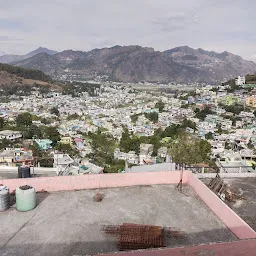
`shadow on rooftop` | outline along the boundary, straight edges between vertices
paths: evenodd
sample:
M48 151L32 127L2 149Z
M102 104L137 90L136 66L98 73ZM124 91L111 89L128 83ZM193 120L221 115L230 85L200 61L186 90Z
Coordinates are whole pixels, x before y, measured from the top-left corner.
M69 231L74 235L67 233L57 237L51 237L51 240L47 239L44 242L35 240L35 237L40 236L22 232L22 238L17 234L4 245L0 250L0 255L17 256L32 256L36 255L41 256L41 255L54 256L80 256L119 252L117 245L117 238L114 238L108 235L105 235L104 241L81 241L75 242L67 240L74 240L78 239L83 240L89 239L86 233L81 236L81 233L76 236L76 232ZM166 247L162 248L163 249L177 247L181 247L194 246L202 244L237 241L237 238L227 229L213 229L207 231L187 234L185 238L176 239L172 238L166 238ZM219 255L226 255L224 254L215 254L214 250L202 252L202 251L196 253L188 254L184 253L184 248L180 248L180 254L172 254L176 256L181 255L202 255L206 256ZM255 245L252 249L251 247L243 248L243 254L233 254L230 252L229 256L236 255L234 256L243 255L255 255L249 253L256 251L256 239L255 241ZM147 251L145 255L159 256L159 249L156 249L152 252ZM65 243L56 243L57 240L65 240ZM164 253L166 256L171 254ZM223 253L227 253L224 249ZM245 253L247 249L248 253Z
M37 206L41 204L50 194L50 193L46 191L43 191L36 193L36 200Z

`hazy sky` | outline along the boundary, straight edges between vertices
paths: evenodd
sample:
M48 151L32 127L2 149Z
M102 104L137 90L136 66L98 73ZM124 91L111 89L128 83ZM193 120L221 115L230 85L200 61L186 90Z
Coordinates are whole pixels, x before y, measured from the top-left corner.
M219 52L226 50L240 55L247 59L256 60L256 35L255 31L256 23L256 0L250 0L120 0L11 0L0 0L0 52L16 53L21 54L26 53L40 46L46 47L60 51L66 49L82 50L84 51L96 48L109 47L115 45L139 45L153 47L157 50L163 50L183 45L211 50Z

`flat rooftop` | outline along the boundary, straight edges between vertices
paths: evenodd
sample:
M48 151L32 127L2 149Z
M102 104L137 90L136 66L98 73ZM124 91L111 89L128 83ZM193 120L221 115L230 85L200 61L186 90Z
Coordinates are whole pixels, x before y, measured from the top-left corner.
M18 178L18 174L17 171L2 171L0 168L0 180L3 179L16 179ZM54 171L49 171L45 172L41 171L40 173L40 171L36 171L36 172L33 177L53 177L57 176L56 172ZM33 173L33 171L31 167L31 176Z
M189 186L184 185L183 193L178 192L175 185L151 185L149 186L137 186L101 189L43 193L37 194L38 200L38 205L34 210L27 212L18 212L14 206L7 211L0 213L0 255L11 256L17 255L22 256L49 255L53 256L84 255L113 252L118 251L117 244L117 239L107 235L101 230L103 225L119 225L125 223L132 223L163 226L176 228L187 233L186 237L178 239L170 238L166 241L166 247L186 246L217 242L236 241L236 237L193 191ZM104 194L104 199L100 202L95 202L93 198L97 192Z

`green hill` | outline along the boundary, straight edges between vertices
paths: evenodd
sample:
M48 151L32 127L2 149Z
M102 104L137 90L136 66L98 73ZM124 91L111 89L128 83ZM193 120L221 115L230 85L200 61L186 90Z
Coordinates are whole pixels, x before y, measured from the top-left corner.
M39 70L22 68L23 67L18 67L6 64L1 64L0 62L0 71L5 71L11 74L18 75L16 76L22 77L26 79L30 79L42 81L46 82L50 82L52 81L51 77Z

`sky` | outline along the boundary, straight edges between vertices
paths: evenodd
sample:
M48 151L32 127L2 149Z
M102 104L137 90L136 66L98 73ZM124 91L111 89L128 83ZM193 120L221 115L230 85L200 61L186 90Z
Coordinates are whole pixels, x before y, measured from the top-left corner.
M256 17L255 13L256 5L256 0L123 0L15 0L0 0L0 54L6 53L23 54L30 52L40 46L59 51L69 49L86 51L96 48L110 47L116 45L138 45L152 47L156 50L166 50L178 46L187 45L193 48L201 48L218 52L227 51L237 54L247 59L256 61Z

